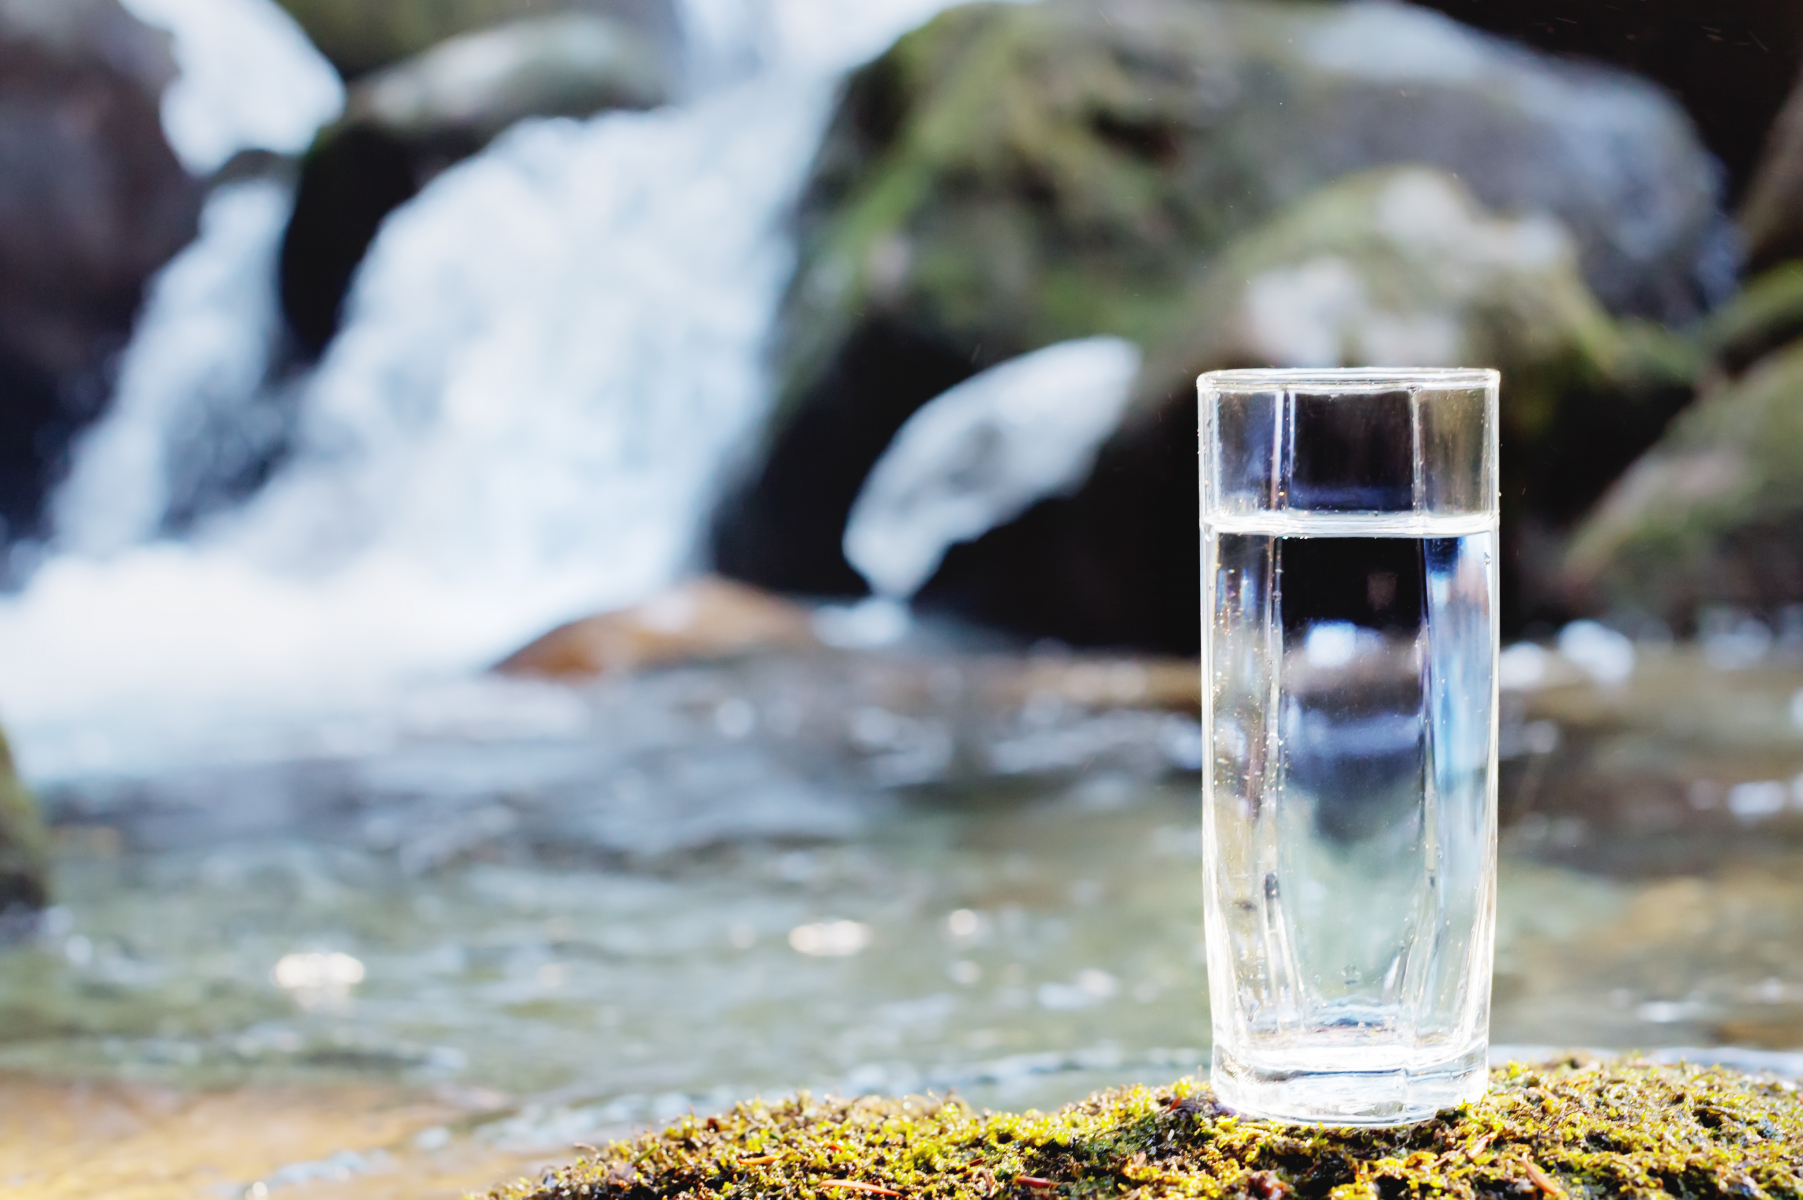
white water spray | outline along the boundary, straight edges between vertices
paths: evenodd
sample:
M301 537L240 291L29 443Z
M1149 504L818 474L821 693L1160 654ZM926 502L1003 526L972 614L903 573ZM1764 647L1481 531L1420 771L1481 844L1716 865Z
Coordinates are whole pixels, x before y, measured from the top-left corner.
M352 290L346 326L302 394L298 448L287 466L254 501L182 542L150 541L105 556L68 550L46 562L22 593L0 603L0 707L29 773L41 779L125 769L266 741L270 725L377 705L408 681L468 673L568 616L636 600L691 568L722 463L753 429L769 397L760 362L770 320L793 260L784 220L815 148L837 75L943 5L943 0L898 0L857 6L854 20L830 0L783 0L770 6L757 77L677 109L526 123L440 178L386 223ZM99 550L149 531L156 490L138 483L121 491L119 520L88 544ZM196 314L184 309L147 315L144 333ZM158 404L141 400L108 418L115 426ZM112 435L104 427L87 442L96 455ZM174 443L163 425L144 440ZM158 299L180 292L166 276Z

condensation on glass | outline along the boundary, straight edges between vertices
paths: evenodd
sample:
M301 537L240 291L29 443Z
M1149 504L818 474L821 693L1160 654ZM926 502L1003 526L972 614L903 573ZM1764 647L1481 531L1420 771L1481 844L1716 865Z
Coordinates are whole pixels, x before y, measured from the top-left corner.
M1331 1124L1403 1124L1483 1094L1494 930L1498 603L1497 373L1489 371L1217 371L1199 380L1202 460L1204 783L1206 921L1215 1089L1224 1104L1249 1114Z

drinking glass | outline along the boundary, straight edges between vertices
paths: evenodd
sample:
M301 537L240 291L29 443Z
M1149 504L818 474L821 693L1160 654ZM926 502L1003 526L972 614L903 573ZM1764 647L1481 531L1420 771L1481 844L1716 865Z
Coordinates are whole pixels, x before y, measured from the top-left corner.
M1202 454L1204 818L1207 954L1213 1029L1212 1083L1221 1102L1248 1115L1327 1124L1399 1125L1482 1095L1487 1081L1488 1009L1493 955L1497 773L1498 537L1497 433L1498 373L1484 370L1216 371L1199 379Z

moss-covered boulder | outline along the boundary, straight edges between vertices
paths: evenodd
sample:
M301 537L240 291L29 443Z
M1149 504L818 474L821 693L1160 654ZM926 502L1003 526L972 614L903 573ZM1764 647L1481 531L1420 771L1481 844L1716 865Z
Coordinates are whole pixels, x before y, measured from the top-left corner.
M904 1197L910 1200L1143 1197L1375 1200L1393 1197L1732 1197L1803 1198L1803 1105L1794 1086L1711 1069L1569 1063L1544 1067L1513 1066L1496 1072L1484 1099L1416 1126L1390 1130L1313 1129L1237 1118L1216 1105L1207 1089L1191 1083L1105 1092L1051 1114L978 1114L954 1100L756 1101L717 1117L685 1119L667 1130L610 1146L575 1166L492 1192L493 1200L661 1200L672 1197Z
M673 52L680 42L681 26L672 0L374 0L278 0L344 75L352 78L420 52L454 36L517 20L570 12L588 12L617 19L654 37L663 49Z
M1620 74L1541 58L1426 11L1388 2L1329 5L1192 0L1050 0L1040 5L982 4L951 10L899 42L850 82L805 193L800 260L782 319L778 403L762 457L718 512L716 558L726 572L778 589L847 593L863 590L838 548L847 512L867 472L902 422L924 401L983 367L1062 339L1111 332L1153 347L1184 317L1195 280L1229 242L1337 177L1389 163L1421 162L1450 171L1495 211L1553 213L1571 232L1585 279L1613 312L1694 313L1699 265L1718 214L1711 167L1682 111L1654 87Z
M1803 342L1761 360L1738 378L1724 383L1682 415L1665 438L1615 485L1575 536L1566 561L1575 582L1599 601L1625 613L1653 614L1682 627L1706 604L1726 604L1766 612L1803 599Z
M1510 219L1486 212L1457 180L1442 172L1410 166L1377 171L1333 184L1233 242L1185 297L1183 318L1153 350L1128 416L1102 451L1089 480L1074 496L1047 499L1016 521L952 551L919 603L1023 630L1091 643L1129 642L1189 650L1197 639L1199 560L1196 533L1195 375L1205 370L1254 365L1321 366L1384 364L1496 366L1505 372L1502 433L1510 553L1506 592L1515 621L1557 599L1556 538L1659 433L1689 393L1695 357L1686 344L1650 326L1610 318L1585 285L1569 236L1549 217Z
M35 800L19 778L4 733L0 731L0 924L8 913L40 910L48 900L48 835Z

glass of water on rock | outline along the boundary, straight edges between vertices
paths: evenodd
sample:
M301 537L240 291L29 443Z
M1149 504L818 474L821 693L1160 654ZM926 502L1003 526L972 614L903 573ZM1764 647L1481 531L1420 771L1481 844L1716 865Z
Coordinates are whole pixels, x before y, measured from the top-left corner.
M1494 921L1497 766L1498 545L1497 372L1480 370L1272 370L1212 372L1199 380L1202 454L1204 813L1207 954L1213 1030L1212 1081L1221 1103L1248 1115L1311 1123L1385 1125L1421 1120L1485 1090Z

